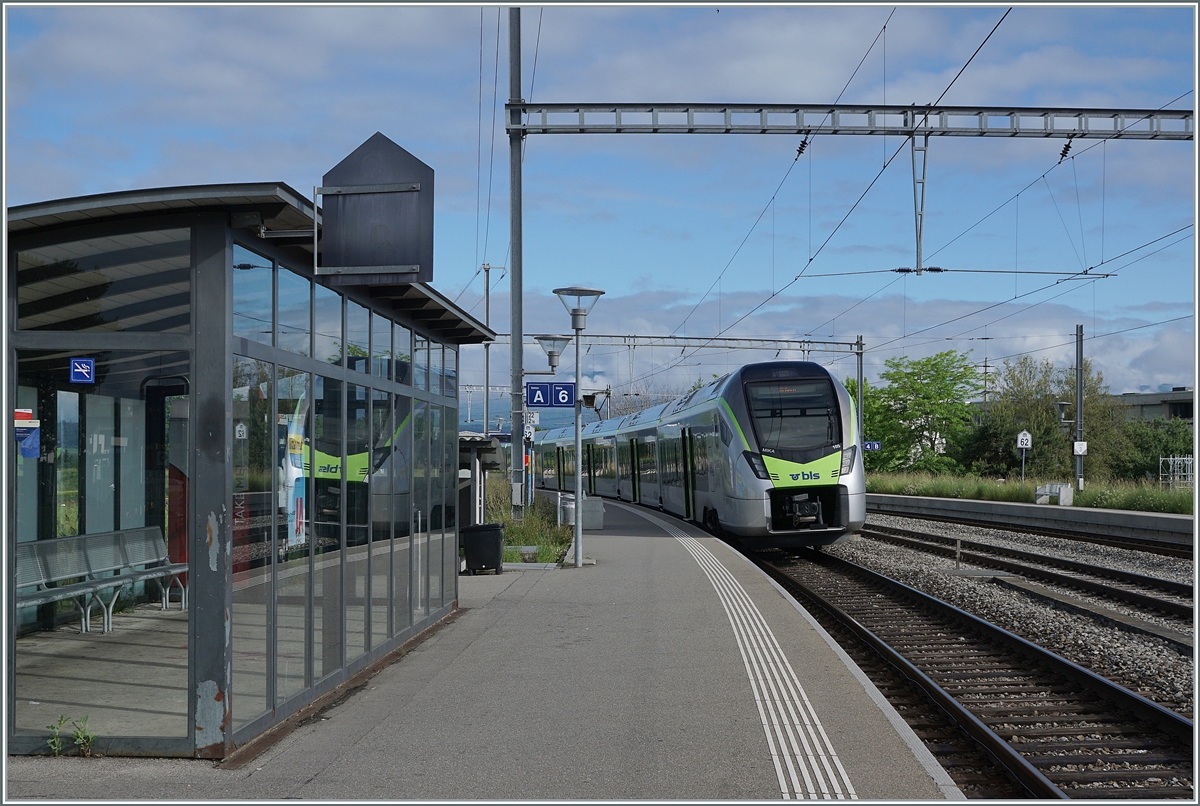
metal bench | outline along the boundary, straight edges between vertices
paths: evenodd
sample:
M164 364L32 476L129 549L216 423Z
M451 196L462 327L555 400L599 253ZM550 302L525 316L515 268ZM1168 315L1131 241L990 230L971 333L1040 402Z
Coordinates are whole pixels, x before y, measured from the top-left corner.
M112 632L112 614L121 589L137 582L153 580L160 590L163 610L169 608L169 589L177 584L181 590L181 610L187 607L187 588L182 577L188 570L185 563L170 563L165 542L158 527L142 527L132 529L20 543L17 547L16 607L27 607L70 599L79 606L82 617L81 632L90 632L90 613L94 602L99 602L103 610L102 631ZM106 590L112 594L106 602L102 595Z

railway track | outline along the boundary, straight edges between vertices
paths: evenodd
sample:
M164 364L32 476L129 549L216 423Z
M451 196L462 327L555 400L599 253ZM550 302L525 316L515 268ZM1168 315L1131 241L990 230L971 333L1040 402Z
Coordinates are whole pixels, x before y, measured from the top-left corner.
M996 569L1093 595L1125 605L1167 617L1179 633L1191 633L1194 615L1193 585L1189 584L987 543L879 525L869 525L859 531L864 536L932 554L960 559L971 564Z
M828 629L855 636L853 654L875 653L952 718L955 729L950 736L927 709L915 709L905 686L885 682L901 715L914 718L914 728L963 789L972 797L1193 799L1193 722L1050 652L967 613L864 568L814 551L798 556L772 550L749 555L812 610ZM981 766L983 756L995 758L1003 772ZM961 750L961 734L972 737L974 751ZM1017 795L1003 794L1005 785L1019 789Z
M1085 531L1021 525L964 517L958 515L950 516L933 513L914 514L889 510L885 508L869 509L868 516L873 513L918 520L940 521L968 526L988 528L1092 543L1130 550L1147 552L1167 556L1190 559L1194 557L1193 546L1148 538L1103 535Z

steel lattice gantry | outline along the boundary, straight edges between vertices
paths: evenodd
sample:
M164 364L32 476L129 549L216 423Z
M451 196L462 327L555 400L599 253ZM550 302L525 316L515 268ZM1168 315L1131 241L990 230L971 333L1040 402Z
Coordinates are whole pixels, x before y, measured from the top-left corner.
M818 134L915 136L920 135L1010 137L1193 140L1193 110L952 106L737 104L702 104L508 103L508 134L600 134L625 133L776 134L810 136Z

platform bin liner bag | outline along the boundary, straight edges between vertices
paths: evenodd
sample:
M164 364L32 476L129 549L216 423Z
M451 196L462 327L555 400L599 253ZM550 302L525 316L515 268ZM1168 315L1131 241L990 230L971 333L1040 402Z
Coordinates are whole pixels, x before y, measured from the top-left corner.
M499 523L487 523L460 527L460 540L464 550L467 571L472 575L479 571L492 570L499 575L502 571L503 543L503 525Z

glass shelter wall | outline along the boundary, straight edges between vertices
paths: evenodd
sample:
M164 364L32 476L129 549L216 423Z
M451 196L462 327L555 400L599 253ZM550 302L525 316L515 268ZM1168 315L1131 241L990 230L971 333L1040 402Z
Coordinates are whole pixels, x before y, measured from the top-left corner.
M332 675L348 673L393 647L457 597L458 548L451 479L455 479L457 454L456 407L444 398L456 396L456 383L439 383L436 391L411 386L413 331L382 310L341 290L310 282L288 263L236 244L234 263L254 266L234 273L269 272L241 282L263 290L242 300L234 293L235 355L233 388L235 432L241 427L240 412L250 413L244 432L252 449L235 455L233 512L245 512L246 525L235 529L235 557L246 557L235 569L232 712L235 729L252 731L268 713L287 713ZM429 354L437 350L439 378L458 365L455 348L417 334L424 385L429 387ZM239 336L236 323L259 321L264 307L261 301L273 295L277 314L251 336ZM253 493L261 503L261 513L244 503ZM301 312L308 312L312 324L306 328Z
M9 736L23 752L44 752L47 727L63 717L82 719L113 754L219 754L276 724L424 628L457 598L457 351L363 290L322 285L301 252L229 229L228 215L208 212L82 224L56 243L50 234L11 236L8 257L10 398L25 421L6 471L12 480L8 518ZM215 719L200 712L213 677L229 680ZM197 732L222 720L215 739Z
M191 368L192 230L184 225L159 229L110 233L21 247L10 253L8 281L15 298L17 346L10 354L16 415L23 422L7 473L14 480L9 538L9 598L10 738L43 745L48 726L66 716L66 732L83 717L97 736L140 740L187 739L191 734L188 693L191 646L184 587L188 584L189 486L191 482L190 385Z

